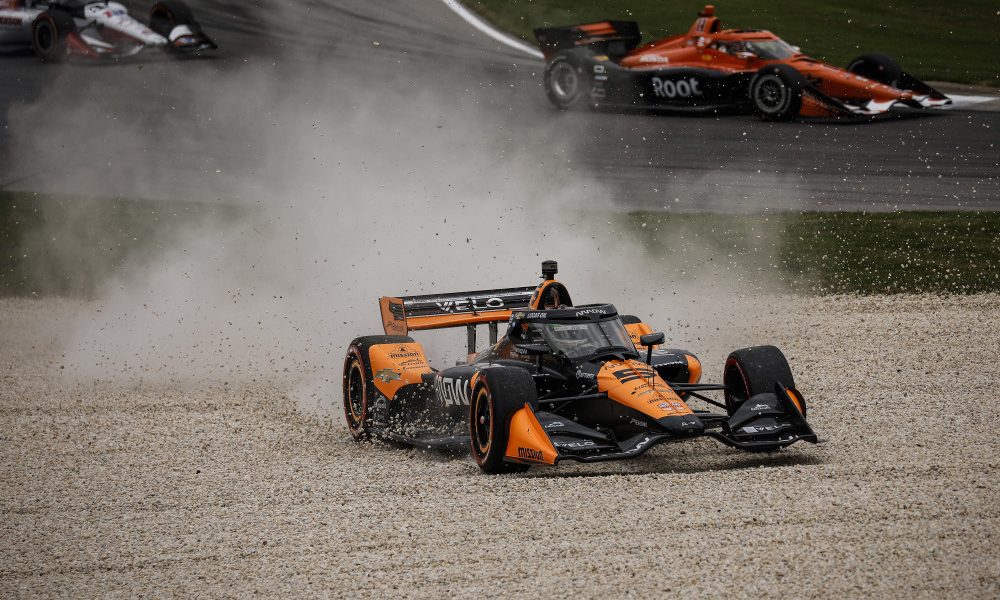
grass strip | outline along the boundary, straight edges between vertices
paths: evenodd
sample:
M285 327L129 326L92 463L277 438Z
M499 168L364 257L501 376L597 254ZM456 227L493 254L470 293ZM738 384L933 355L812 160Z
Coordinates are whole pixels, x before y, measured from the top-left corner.
M734 277L749 285L778 286L778 290L806 294L970 293L1000 291L1000 212L823 212L748 214L725 214L636 212L627 214L593 215L589 218L609 221L623 239L637 240L647 255L664 261L678 278ZM0 296L92 296L98 288L116 276L139 272L164 253L182 247L185 233L213 231L237 218L243 209L229 205L120 199L75 198L0 191Z
M171 202L125 199L82 198L22 192L0 191L0 296L93 296L98 286L117 275L126 276L130 270L139 269L164 252L176 246L177 240L195 224L203 224L212 219L229 220L239 211L232 206L186 202Z

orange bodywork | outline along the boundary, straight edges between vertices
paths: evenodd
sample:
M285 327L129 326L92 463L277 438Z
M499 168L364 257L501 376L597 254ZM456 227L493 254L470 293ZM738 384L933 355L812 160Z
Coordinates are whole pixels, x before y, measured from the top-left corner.
M691 354L684 354L688 364L689 378L688 383L696 383L700 382L702 374L702 366L700 360Z
M747 52L734 52L729 49L741 42L781 42L780 38L771 32L763 30L721 29L721 22L714 15L714 7L706 6L687 33L658 40L632 50L618 62L623 67L639 70L680 67L706 68L726 73L746 72L754 73L769 65L786 64L800 72L817 89L827 96L845 101L890 103L915 97L913 92L899 89L868 79L834 66L812 59L795 49L795 54L782 59L766 59ZM799 114L806 116L828 116L837 113L819 99L806 96Z
M420 344L415 342L374 345L370 347L368 360L376 388L387 398L393 398L398 390L404 385L422 383L421 375L432 371Z
M509 436L505 456L512 461L528 463L555 464L558 453L536 417L530 407L527 404L512 416L509 428Z
M655 419L660 419L666 417L692 414L691 409L648 364L632 359L625 360L612 360L605 363L597 374L598 391L605 393L613 400Z
M646 347L641 344L640 337L654 332L648 324L641 322L639 323L630 323L624 325L627 332L633 344L637 350L645 349Z
M804 415L805 413L803 401L798 391L791 388L785 387L788 396L792 401L794 403L800 414Z

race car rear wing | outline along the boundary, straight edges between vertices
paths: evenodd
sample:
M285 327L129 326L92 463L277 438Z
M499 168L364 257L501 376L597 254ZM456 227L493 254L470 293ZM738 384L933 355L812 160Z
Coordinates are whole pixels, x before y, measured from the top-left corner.
M512 310L529 307L535 287L523 287L403 297L381 297L379 301L384 330L389 335L405 335L410 331L424 330L502 322L508 320Z
M536 40L546 60L550 59L558 51L579 46L595 45L603 52L612 56L622 56L638 46L642 38L637 21L604 21L602 22L560 27L534 29Z

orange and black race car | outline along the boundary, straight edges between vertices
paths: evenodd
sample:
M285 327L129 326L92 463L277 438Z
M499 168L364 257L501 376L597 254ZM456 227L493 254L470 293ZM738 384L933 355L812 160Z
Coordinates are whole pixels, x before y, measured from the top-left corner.
M896 61L881 53L862 54L843 69L812 59L767 30L723 29L711 5L705 7L686 34L664 38L640 47L641 34L637 23L630 21L609 21L565 27L535 29L536 39L547 61L543 82L550 101L561 110L578 106L655 109L699 112L752 111L765 120L785 120L797 117L868 117L883 114L897 107L922 108L942 108L952 103L947 96L902 70Z
M725 365L722 384L701 384L701 362L687 350L662 348L665 337L634 316L619 315L611 304L573 305L567 287L555 280L556 262L542 263L542 281L537 287L511 288L436 295L380 298L385 335L359 337L351 342L344 362L343 403L349 433L358 440L374 436L423 447L452 448L468 445L479 467L487 473L523 471L534 465L552 465L564 460L594 462L637 457L659 443L709 436L735 448L751 451L774 451L800 440L818 442L806 419L806 404L782 352L770 345L732 351ZM406 335L411 331L463 326L468 330L468 358L457 366L436 370L429 365L421 344ZM488 325L490 341L485 349L475 352L477 325ZM724 414L689 407L692 399L724 410ZM498 340L498 324L507 321L507 331ZM722 402L704 395L722 391Z

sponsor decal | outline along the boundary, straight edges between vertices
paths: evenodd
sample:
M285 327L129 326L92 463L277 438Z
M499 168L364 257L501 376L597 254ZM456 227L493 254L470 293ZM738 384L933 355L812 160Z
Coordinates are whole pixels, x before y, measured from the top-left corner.
M763 404L758 404L751 407L750 408L751 411L760 411L767 410L771 408L769 405Z
M596 308L591 309L587 309L578 311L575 314L576 317L584 316L590 314L600 314L602 315L607 313L604 309Z
M647 436L634 447L626 451L626 453L633 453L637 452L650 442L651 438Z
M434 384L436 393L439 399L443 401L445 405L466 406L470 404L465 380L457 378L452 378L439 376L435 380Z
M503 299L496 297L491 297L487 299L478 298L454 300L447 300L435 303L440 311L446 313L472 312L498 310L503 309L505 305Z
M657 405L660 409L667 411L673 410L682 411L684 410L685 406L683 403L674 401L669 401L667 402L663 402ZM652 400L650 403L654 402L656 400Z
M667 57L656 55L642 55L639 60L640 63L667 63L670 61Z
M655 373L653 369L647 366L642 367L628 368L619 370L612 373L622 384L641 379L649 379L653 377Z
M644 428L648 427L648 422L641 420L633 418L629 418L629 422L634 425L638 427Z
M21 26L22 20L18 17L0 17L0 25Z
M578 369L574 375L579 379L589 379L591 380L596 379L596 375L592 373L586 372L582 370Z
M546 429L551 428L558 428L566 426L563 422L559 421L554 421L544 425L545 430Z
M593 68L593 72L596 74L601 74L605 73L605 66L603 65L594 65Z
M523 313L521 317L529 319L540 318L546 318L546 313L542 312L532 312L530 313Z
M384 368L374 374L374 378L375 377L382 380L383 382L388 383L388 382L401 379L401 374L388 368Z
M668 79L662 79L659 77L652 77L652 84L654 95L661 98L685 98L695 96L702 96L702 92L700 89L700 84L697 78L687 78L676 81Z
M554 442L553 445L558 448L582 448L596 446L595 442L587 440L588 441L568 442Z
M400 346L394 351L389 354L390 357L395 359L414 358L420 358L420 352L415 351L412 349L405 346Z
M524 459L542 462L544 459L541 451L535 449L519 447L517 450L519 458Z
M775 431L783 428L783 426L777 425L769 425L765 426L746 426L741 428L743 432L750 433L765 433Z

